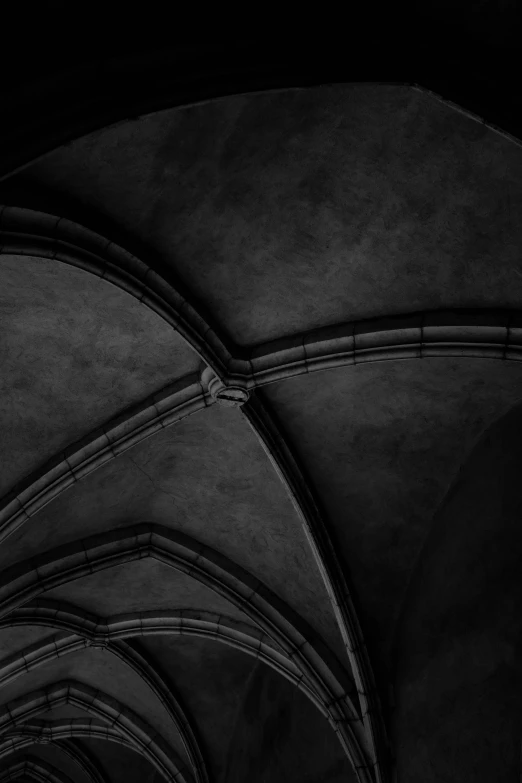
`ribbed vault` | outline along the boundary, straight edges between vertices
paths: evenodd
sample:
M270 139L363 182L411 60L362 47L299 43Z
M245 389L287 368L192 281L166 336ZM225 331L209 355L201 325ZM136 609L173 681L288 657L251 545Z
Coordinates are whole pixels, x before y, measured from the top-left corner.
M471 662L476 679L460 691L451 678L474 646L467 636L458 655L448 642L462 634L448 589L437 604L444 554L452 550L452 524L473 492L454 481L472 453L485 477L490 451L472 451L486 430L520 402L522 385L521 146L420 88L381 84L349 84L231 96L185 107L165 108L79 137L4 179L0 192L0 434L3 446L0 483L0 779L61 783L232 783L272 781L391 783L418 780L491 780L472 759L474 738L487 739L470 714L462 758L456 738L434 730L427 705L451 704L456 736L486 677L494 677L487 703L496 708L512 683L503 726L520 708L513 639L495 648L490 667ZM467 580L455 580L463 602L474 613L492 569L498 577L516 534L506 521L489 567L474 563L474 595L465 600ZM489 742L504 759L499 780L511 780L519 765L517 728L509 742ZM466 563L465 514L455 526L454 570ZM429 759L440 747L451 758L446 767ZM485 650L490 625L475 620ZM476 528L491 543L490 519ZM499 587L491 606L503 606Z

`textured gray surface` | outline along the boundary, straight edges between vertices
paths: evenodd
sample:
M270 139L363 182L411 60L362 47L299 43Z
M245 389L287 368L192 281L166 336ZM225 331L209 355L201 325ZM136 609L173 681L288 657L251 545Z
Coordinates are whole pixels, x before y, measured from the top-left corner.
M94 753L99 760L111 783L148 783L162 783L161 777L148 761L130 749L122 748L111 743L102 742L98 740L85 740L85 746Z
M238 713L228 747L226 773L223 780L232 783L242 783L246 780L256 783L271 781L275 783L300 783L305 780L309 783L352 783L356 778L333 734L327 730L321 717L302 695L274 673L258 664L249 678L245 688L241 709Z
M157 609L198 609L204 607L209 610L246 620L245 616L223 597L186 575L176 571L163 564L151 559L140 562L133 562L87 577L47 592L44 597L58 600L69 601L87 611L105 616L136 611L149 611Z
M83 480L37 514L9 539L9 547L0 553L0 566L67 542L109 529L144 521L154 522L186 532L236 561L264 582L324 634L339 656L343 655L341 642L321 579L314 562L298 517L253 433L238 411L213 406L138 445ZM135 608L143 599L143 592L152 597L151 587L140 591L138 580L135 586L129 569L130 593L137 587ZM111 575L96 576L102 586L97 594L105 597L106 587L110 591ZM149 596L142 608L159 608ZM63 588L57 593L66 601L69 588ZM170 600L171 593L165 592L162 607ZM160 579L155 590L164 590ZM106 614L101 607L94 611Z
M41 745L34 744L30 749L30 755L38 758L60 770L65 774L73 781L78 781L78 783L91 783L90 779L79 768L69 756L62 752L57 753L51 748ZM24 754L13 754L9 761L14 761L15 758L20 758Z
M272 94L228 98L198 107L165 111L94 133L47 156L24 174L27 181L53 187L98 210L155 247L240 344L249 344L303 329L368 316L454 306L518 306L522 295L522 276L517 273L522 229L517 217L522 201L522 150L476 122L407 87L346 85Z
M175 332L157 316L124 293L103 280L54 260L0 255L0 365L0 432L3 448L9 459L3 461L0 473L0 490L5 493L18 481L43 464L57 452L149 394L197 368L198 359Z
M522 596L520 576L521 545L520 520L522 501L520 480L522 409L520 405L487 431L469 457L438 511L432 532L419 561L404 608L397 645L396 687L398 698L395 726L401 781L438 781L443 779L515 781L520 776L521 695L521 657L522 628L519 609Z
M429 359L366 365L313 374L266 387L264 393L280 418L318 492L350 572L376 658L385 664L394 626L416 558L431 527L433 515L463 461L485 427L522 398L522 366L475 360L445 360Z
M92 783L89 779L65 753L57 752L52 748L35 744L30 747L29 752L31 756L44 762L52 766L70 778L70 780L80 783ZM1 762L11 764L24 758L26 751L24 750L9 757L8 761Z

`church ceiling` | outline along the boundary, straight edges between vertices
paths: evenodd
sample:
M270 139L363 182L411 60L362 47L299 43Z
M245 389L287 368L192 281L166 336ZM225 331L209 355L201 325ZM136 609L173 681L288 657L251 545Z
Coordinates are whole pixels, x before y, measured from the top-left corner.
M148 113L73 137L5 178L0 188L0 436L3 444L0 480L0 780L44 780L62 783L279 781L391 783L410 709L408 688L418 674L412 649L426 638L429 621L410 595L437 546L437 525L456 480L485 431L520 402L522 375L521 241L522 149L517 142L416 86L356 83L236 95ZM453 732L462 730L465 711L453 717Z

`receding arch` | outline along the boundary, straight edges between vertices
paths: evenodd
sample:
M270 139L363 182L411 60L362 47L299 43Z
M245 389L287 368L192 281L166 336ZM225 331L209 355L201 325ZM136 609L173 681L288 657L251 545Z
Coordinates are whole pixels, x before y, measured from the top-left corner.
M277 641L313 686L323 710L353 763L363 776L370 774L367 758L366 740L361 719L350 698L354 688L345 670L303 619L272 594L266 586L232 561L188 536L157 525L142 524L97 535L55 549L39 557L6 570L0 583L0 616L4 617L28 601L57 586L110 567L146 557L153 557L169 566L188 574L227 598Z
M23 207L1 206L0 211L0 254L31 255L72 265L103 279L125 291L159 315L176 329L226 385L239 385L249 389L310 372L373 361L438 357L468 357L522 361L522 313L518 311L484 308L433 311L380 317L342 323L276 339L251 348L229 344L224 335L218 335L174 282L163 278L146 263L108 239L73 221Z
M43 212L21 207L0 206L0 254L25 255L55 260L76 267L103 279L128 293L162 318L176 330L200 356L210 366L220 375L224 369L223 358L231 355L223 339L212 330L203 317L173 281L168 281L143 261L110 240L73 221Z
M24 606L0 620L0 628L34 625L57 629L70 633L42 640L0 661L0 687L18 676L29 666L24 661L31 654L31 665L41 665L51 659L89 646L105 648L118 655L120 650L125 651L124 655L133 648L120 644L123 640L158 635L185 635L211 639L234 647L266 663L295 684L302 684L301 672L295 663L274 646L273 640L259 628L214 612L189 610L148 612L137 612L105 618L90 616L75 607L51 600L40 599Z
M195 770L199 770L197 778L205 781L208 776L191 721L170 687L149 660L131 646L119 640L106 645L99 645L106 648L108 652L116 656L138 676L154 693L169 715L179 733L188 756ZM59 658L82 650L90 646L90 639L80 636L81 626L78 635L73 634L47 638L0 662L0 688L21 676Z
M27 756L19 761L13 762L10 766L0 772L0 783L5 783L23 778L27 778L36 781L36 783L72 783L71 779L53 766L36 757Z
M133 748L132 743L128 740L116 729L101 720L85 718L76 718L52 721L38 720L27 720L18 727L0 734L0 758L12 754L19 741L25 741L29 744L44 744L57 743L68 738L89 738L115 742L129 748Z
M274 649L272 640L257 628L215 613L202 611L156 612L136 613L103 619L92 617L78 609L58 602L43 600L35 605L27 605L0 621L0 628L33 625L61 629L64 633L44 639L0 661L0 688L19 677L52 661L91 646L104 648L134 671L151 689L170 716L180 736L198 781L207 781L209 776L193 723L171 686L158 671L156 665L124 640L155 635L190 635L214 640L234 647L264 662L299 688L318 706L316 695L304 679L298 667L283 654Z
M142 678L162 702L181 732L189 721L176 699L170 699L170 689L141 653L122 640L159 635L195 636L227 644L261 661L272 668L305 693L318 707L322 707L312 687L306 681L297 665L289 658L274 648L272 640L254 627L211 612L150 612L116 616L95 623L85 620L81 612L75 612L72 607L59 608L61 604L49 601L50 607L23 607L0 621L0 628L32 625L64 629L65 633L44 639L0 661L0 688L26 673L56 659L92 646L103 648L118 657Z
M163 738L159 735L143 720L115 699L93 688L72 680L66 680L28 694L5 705L0 709L0 734L17 728L26 721L31 719L50 709L69 704L79 707L88 713L102 720L107 721L112 728L153 764L158 771L169 780L179 783L189 783L194 779L184 763Z
M53 743L53 747L69 757L92 783L110 783L100 766L92 754L84 747L77 742L73 742L67 738ZM3 740L0 737L0 759L8 757L26 748L30 748L38 744L38 738L36 738L29 733L25 734L15 734L9 733L9 740Z
M124 640L139 637L170 634L195 636L212 639L230 645L266 663L292 682L317 703L317 698L303 679L299 668L288 658L273 648L272 640L256 627L210 612L200 611L156 612L134 613L101 619L63 603L43 599L24 606L0 621L0 628L33 625L59 629L65 633L44 639L0 661L0 687L49 662L91 646L104 648L117 657L140 677L153 692L169 714L179 733L198 780L208 780L208 773L192 721L180 702L179 697L158 671L156 665Z

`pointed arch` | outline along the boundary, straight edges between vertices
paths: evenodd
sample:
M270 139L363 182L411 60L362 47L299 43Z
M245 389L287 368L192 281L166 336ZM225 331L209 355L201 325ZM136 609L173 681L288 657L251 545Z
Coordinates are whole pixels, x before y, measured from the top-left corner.
M92 783L110 783L100 766L92 754L77 741L72 741L69 739L63 739L53 743L53 747L69 757ZM20 751L38 744L38 738L34 737L30 733L24 734L22 729L20 734L10 732L7 740L0 739L0 759L5 758Z
M0 581L0 618L50 589L98 571L146 557L150 557L191 576L226 598L275 640L298 667L315 692L318 706L330 722L356 769L362 770L361 775L369 774L366 743L362 720L351 699L353 688L349 675L309 625L270 591L266 586L228 558L184 534L154 524L143 524L115 530L57 548L39 557L5 570Z
M33 780L37 783L72 783L71 779L53 766L36 757L26 756L22 759L14 762L5 769L0 771L0 783L6 783L17 780L21 778Z
M106 721L116 732L152 763L159 772L169 780L179 783L192 783L193 779L192 775L184 763L166 741L151 728L148 724L117 700L100 691L73 680L64 680L40 690L34 691L4 705L0 710L0 735L17 728L26 721L52 709L68 704L76 706L99 719Z

